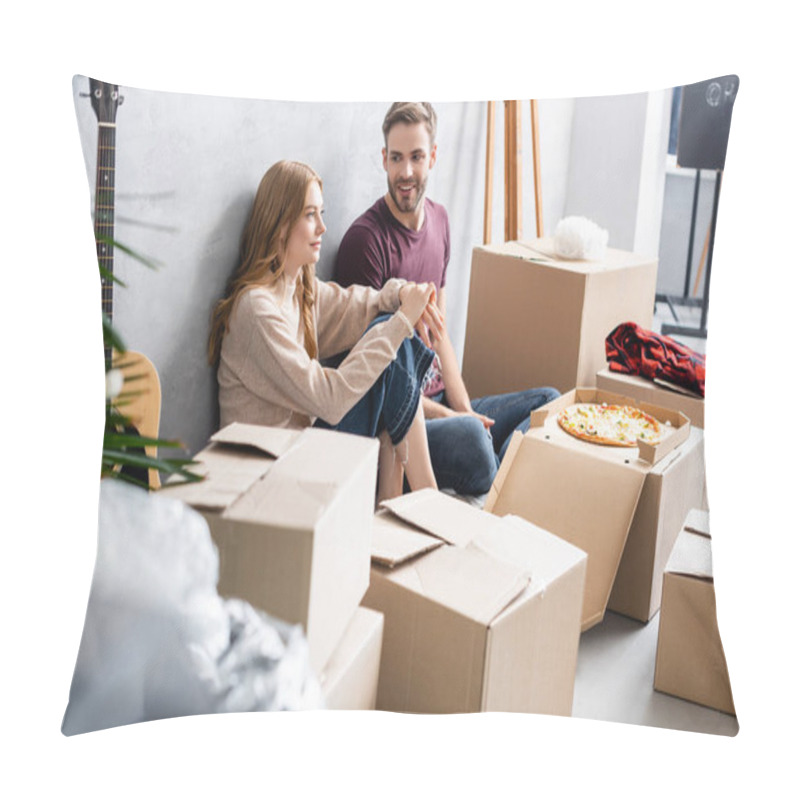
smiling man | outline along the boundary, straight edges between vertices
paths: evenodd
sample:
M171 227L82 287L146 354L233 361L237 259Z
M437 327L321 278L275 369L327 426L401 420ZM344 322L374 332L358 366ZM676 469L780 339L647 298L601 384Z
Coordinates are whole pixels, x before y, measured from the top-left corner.
M388 279L394 277L416 282L433 282L437 288L437 302L443 317L446 312L446 274L450 256L450 231L446 209L426 196L428 176L437 161L436 114L430 103L397 102L391 106L383 121L383 165L387 175L387 192L353 222L343 238L337 255L334 278L342 285L367 284L379 290ZM439 488L450 488L462 494L480 495L488 491L514 429L527 430L531 410L558 396L557 390L548 387L470 401L449 335L447 331L434 348L436 355L423 390L423 402L431 461Z

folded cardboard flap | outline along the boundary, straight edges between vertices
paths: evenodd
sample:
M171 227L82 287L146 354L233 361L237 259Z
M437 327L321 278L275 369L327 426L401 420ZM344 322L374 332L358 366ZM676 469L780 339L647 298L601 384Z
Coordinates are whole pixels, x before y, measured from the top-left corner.
M679 535L666 566L665 573L683 575L705 581L713 582L713 575L711 541L710 537L705 534L693 532L685 528Z
M392 566L393 580L449 608L487 625L523 592L538 593L555 578L586 558L585 552L516 516L498 517L434 490L422 490L383 503L374 519L372 551L373 563ZM462 526L458 537L453 536L454 524ZM431 535L414 530L410 526L428 531Z
M684 524L684 528L694 533L706 536L710 536L710 519L708 510L698 509L691 509L688 513Z
M234 422L213 434L209 439L213 442L230 445L238 445L256 448L266 454L275 458L279 458L287 452L304 431L296 429L268 427Z
M395 566L416 556L445 544L442 540L412 529L386 509L378 509L373 520L371 551L372 562L391 567Z
M388 510L399 518L434 536L452 545L465 546L487 525L495 525L494 520L479 509L467 503L445 495L434 489L424 489L381 502L381 507Z

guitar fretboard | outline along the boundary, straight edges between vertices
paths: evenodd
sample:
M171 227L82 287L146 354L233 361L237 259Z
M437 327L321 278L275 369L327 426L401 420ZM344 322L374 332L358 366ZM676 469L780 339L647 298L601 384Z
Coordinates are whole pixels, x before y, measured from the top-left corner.
M113 123L100 123L98 127L98 136L94 226L98 260L101 267L113 274L113 253L115 188L115 138L116 128ZM108 275L103 275L101 281L103 311L110 320L112 316L113 300L113 282Z

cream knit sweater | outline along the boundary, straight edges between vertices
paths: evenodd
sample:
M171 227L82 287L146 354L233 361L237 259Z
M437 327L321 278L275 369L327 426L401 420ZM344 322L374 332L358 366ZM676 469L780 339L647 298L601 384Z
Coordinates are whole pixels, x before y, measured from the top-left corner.
M367 391L395 356L403 339L414 334L413 326L399 308L399 290L405 281L390 279L380 291L364 286L354 285L345 289L334 283L315 280L314 318L320 360L349 349L349 354L336 369L326 368L306 354L301 306L302 288L299 280L290 283L283 275L272 286L250 289L239 298L230 317L228 330L223 337L218 375L221 427L235 421L281 427L303 428L311 425L318 417L335 426ZM394 312L392 317L362 335L368 324L380 313Z

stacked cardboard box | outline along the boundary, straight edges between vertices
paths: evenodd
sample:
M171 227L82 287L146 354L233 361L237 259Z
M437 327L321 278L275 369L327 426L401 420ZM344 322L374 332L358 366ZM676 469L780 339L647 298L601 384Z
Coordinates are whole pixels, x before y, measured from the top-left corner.
M669 537L672 521L685 515L686 493L695 485L702 462L701 437L682 413L640 403L629 398L592 388L580 388L567 393L532 413L530 431L514 436L485 503L485 509L497 515L514 514L544 528L588 553L585 599L582 618L584 631L603 619L632 527L635 533L633 548L616 590L616 606L649 619L653 587L659 580L641 569L649 557L656 564L664 548L658 541ZM656 447L640 441L637 448L602 446L572 437L560 428L556 419L561 409L578 402L636 405L668 425L670 431Z
M472 397L550 385L565 393L577 386L593 387L596 374L606 364L605 338L620 323L630 321L651 329L655 299L657 260L609 248L601 261L561 259L556 255L552 239L539 239L529 242L515 241L477 247L473 249L463 365L464 380Z
M658 637L654 685L657 690L731 714L735 711L726 661L717 624L708 513L694 508L688 515L665 570Z
M516 517L499 518L435 490L422 490L385 502L375 517L371 580L364 604L383 613L385 625L376 708L383 710L428 713L515 711L571 715L586 565L585 552Z
M222 596L237 597L281 620L302 625L308 641L310 662L319 677L330 707L337 708L343 704L374 704L382 626L375 614L359 607L369 582L371 533L377 466L378 440L311 428L301 431L234 423L215 434L208 446L195 456L205 481L162 488L200 511L207 521L220 558L218 590Z

